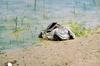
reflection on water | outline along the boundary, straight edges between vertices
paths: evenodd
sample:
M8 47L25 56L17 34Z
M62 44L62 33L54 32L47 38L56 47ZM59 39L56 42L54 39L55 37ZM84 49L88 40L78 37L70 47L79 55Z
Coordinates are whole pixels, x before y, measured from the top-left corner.
M0 0L0 50L16 48L21 47L25 47L36 43L38 38L37 38L40 31L44 29L49 23L56 21L62 24L64 24L68 22L84 22L86 25L86 27L94 27L98 25L100 25L100 17L99 19L100 13L99 7L100 5L98 4L100 1L98 0L36 0L36 5L33 4L35 4L35 0ZM34 7L35 5L36 7L36 8Z

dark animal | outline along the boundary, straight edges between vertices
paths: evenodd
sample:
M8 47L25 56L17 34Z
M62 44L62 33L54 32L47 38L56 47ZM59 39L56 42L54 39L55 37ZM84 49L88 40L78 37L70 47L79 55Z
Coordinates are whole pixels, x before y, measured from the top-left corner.
M56 22L51 23L44 31L41 31L40 35L39 33L39 38L41 38L53 40L58 41L67 40L70 39L68 40L73 39L75 38L75 34L68 28L66 28L62 26Z

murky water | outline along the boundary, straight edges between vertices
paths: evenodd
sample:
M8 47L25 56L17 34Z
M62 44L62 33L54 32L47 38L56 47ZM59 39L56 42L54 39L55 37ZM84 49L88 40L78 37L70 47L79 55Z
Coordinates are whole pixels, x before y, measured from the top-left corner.
M85 23L87 27L94 27L98 25L100 25L100 13L99 7L100 5L98 4L100 1L98 0L36 0L36 9L34 6L35 0L0 0L0 50L11 49L21 47L26 47L36 43L38 38L37 38L40 31L44 29L49 23L57 21L58 22L62 24L66 22L83 22ZM17 32L16 30L17 28Z

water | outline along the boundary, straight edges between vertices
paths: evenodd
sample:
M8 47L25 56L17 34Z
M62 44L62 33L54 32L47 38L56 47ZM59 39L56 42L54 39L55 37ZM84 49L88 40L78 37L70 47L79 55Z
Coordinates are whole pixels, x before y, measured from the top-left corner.
M34 6L34 0L0 0L0 50L4 50L17 48L26 47L36 43L38 39L38 35L42 29L43 30L49 23L56 21L62 24L65 22L74 22L72 21L79 22L84 22L86 25L86 27L95 27L99 25L100 27L100 12L99 8L100 4L99 5L100 1L98 0L37 0L37 4L35 9ZM16 29L16 21L17 23L17 32Z

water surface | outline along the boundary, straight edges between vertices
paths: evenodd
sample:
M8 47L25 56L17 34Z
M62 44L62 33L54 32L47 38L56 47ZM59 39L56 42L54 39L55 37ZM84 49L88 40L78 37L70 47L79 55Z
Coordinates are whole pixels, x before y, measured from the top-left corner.
M36 5L36 9L34 6L34 0L0 0L0 50L12 49L15 48L26 47L36 43L38 39L37 37L41 30L43 30L49 24L56 21L61 24L69 22L84 22L86 25L86 27L93 27L100 26L100 11L99 6L100 1L98 0L37 0ZM17 32L16 29L16 21L17 23Z

